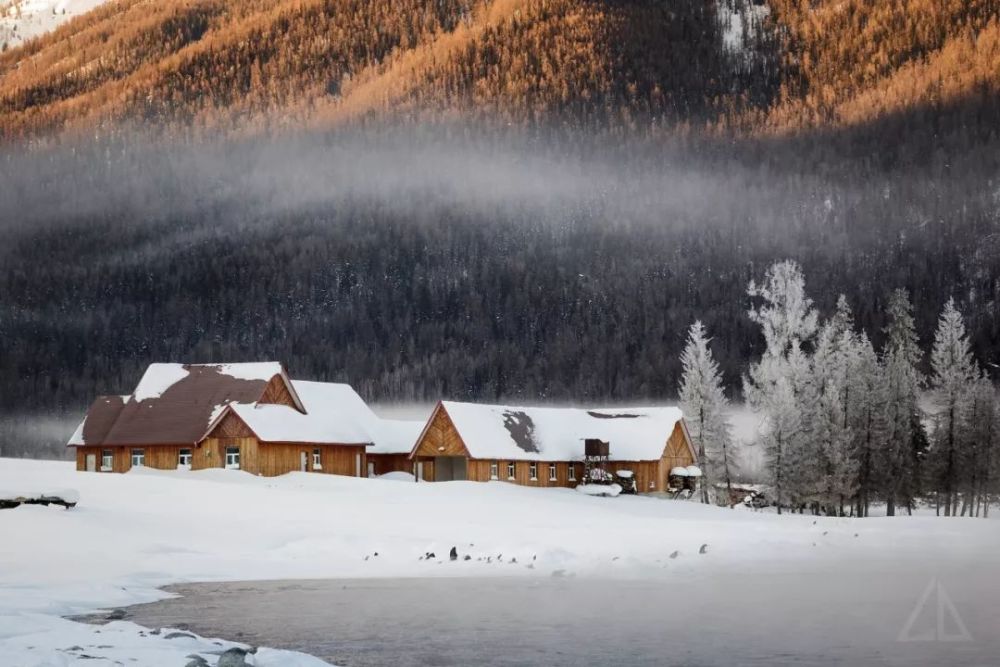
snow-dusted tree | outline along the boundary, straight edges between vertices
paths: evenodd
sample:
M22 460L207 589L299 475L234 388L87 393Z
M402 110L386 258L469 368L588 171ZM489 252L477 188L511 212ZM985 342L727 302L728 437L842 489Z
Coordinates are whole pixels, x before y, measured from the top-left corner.
M809 360L801 345L816 336L818 316L805 292L805 282L800 268L794 261L783 261L769 268L762 283L750 282L748 296L761 300L749 310L750 319L762 327L766 348L760 361L752 365L744 379L745 394L751 407L767 417L763 441L779 513L786 502L800 503L809 491L804 486L811 476L808 470L810 437L808 414L815 404Z
M968 424L972 384L978 375L967 338L961 314L955 306L953 299L949 299L940 317L931 356L932 373L931 386L938 409L936 417L933 444L935 475L944 496L946 517L957 513L958 485L961 467L970 464L967 448L968 440L966 431Z
M846 501L854 497L857 490L857 463L853 456L853 435L849 409L852 393L850 373L857 354L857 340L853 328L853 320L845 297L841 294L835 316L823 324L817 337L812 364L812 382L817 393L816 408L812 416L812 433L815 439L813 446L816 468L815 499L826 512L843 514Z
M920 458L924 441L918 399L923 379L918 367L922 354L919 348L909 297L905 290L897 289L891 295L888 306L889 323L886 329L887 338L882 360L884 383L883 415L885 434L877 456L880 492L887 504L887 515L894 516L897 501L903 500L909 509L918 487Z
M857 516L867 516L870 504L879 482L876 467L879 463L879 453L886 434L883 403L885 396L885 377L882 366L867 335L863 333L855 336L852 344L848 349L846 363L847 382L844 388L845 396L846 415L852 435L852 458L857 464Z
M727 416L728 401L724 395L722 377L717 364L708 346L709 339L701 322L697 320L690 328L687 344L680 358L684 369L680 389L681 406L691 435L697 447L700 463L704 468L702 482L702 502L709 503L710 484L717 479L723 479L727 487L727 494L731 495L731 472L733 468L731 440L731 429Z
M969 392L969 419L967 437L967 444L969 465L965 466L964 485L965 489L964 500L961 515L979 516L987 514L994 490L997 463L996 450L1000 433L1000 407L996 390L988 378L983 374L974 383Z

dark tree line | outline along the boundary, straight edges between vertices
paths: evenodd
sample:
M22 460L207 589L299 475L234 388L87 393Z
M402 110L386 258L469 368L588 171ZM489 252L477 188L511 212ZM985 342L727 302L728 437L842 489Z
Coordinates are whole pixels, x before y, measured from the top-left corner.
M713 335L713 347L731 397L739 398L739 375L763 344L747 314L746 283L778 257L799 261L818 307L827 316L842 292L854 308L857 323L881 348L887 298L895 287L911 293L918 336L930 340L942 302L953 296L965 315L972 350L988 372L995 368L1000 332L1000 255L995 154L987 141L977 151L887 165L841 156L832 147L803 150L805 144L662 146L584 139L550 145L531 137L428 132L422 140L409 130L354 136L313 136L294 142L172 146L136 141L3 156L7 178L0 191L5 242L0 250L0 407L6 416L5 453L28 447L9 420L39 414L79 416L95 394L131 391L145 366L152 361L282 360L294 377L349 381L368 400L500 399L598 402L673 400L680 375L679 354L689 325L699 318ZM59 438L39 437L54 448Z

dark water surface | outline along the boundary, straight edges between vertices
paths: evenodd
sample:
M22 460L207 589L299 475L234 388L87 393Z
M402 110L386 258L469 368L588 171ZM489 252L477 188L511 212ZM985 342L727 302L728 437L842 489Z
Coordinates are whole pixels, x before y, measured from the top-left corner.
M617 580L558 578L463 578L275 581L186 584L167 588L182 597L129 608L127 619L149 627L185 627L203 635L301 651L347 667L512 665L579 666L590 665L949 665L1000 665L1000 570L992 567L947 573L898 572L889 567L882 573L850 574L850 562L833 572L780 572L687 576L649 580Z

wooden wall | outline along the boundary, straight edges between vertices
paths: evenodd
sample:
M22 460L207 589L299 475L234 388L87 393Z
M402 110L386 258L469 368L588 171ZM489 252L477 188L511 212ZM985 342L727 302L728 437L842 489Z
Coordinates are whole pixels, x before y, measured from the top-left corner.
M685 467L697 464L692 452L692 448L688 443L685 431L681 423L677 423L666 445L663 458L661 460L659 476L660 490L666 490L668 482L669 472L674 467Z
M240 447L240 469L255 473L257 473L259 444L256 438L252 436L242 437L208 437L193 449L192 470L199 470L211 468L225 468L225 452L228 447Z
M131 469L131 453L133 449L143 449L145 454L145 467L168 470L176 469L178 464L180 446L170 445L146 445L142 446L84 447L78 447L76 452L77 470L86 471L86 454L96 454L96 470L100 473L102 453L106 448L112 450L114 455L112 472L123 473ZM196 450L192 445L192 455Z
M301 453L306 452L307 471L327 474L356 476L357 455L361 456L361 477L366 475L365 446L296 444L292 443L261 443L259 447L259 458L255 472L264 476L274 476L301 470ZM312 456L314 449L320 449L320 459L321 469L314 469Z
M661 479L662 460L653 461L610 461L605 468L612 473L622 470L629 470L633 472L636 482L636 489L638 493L645 493L661 491L665 491L665 478Z

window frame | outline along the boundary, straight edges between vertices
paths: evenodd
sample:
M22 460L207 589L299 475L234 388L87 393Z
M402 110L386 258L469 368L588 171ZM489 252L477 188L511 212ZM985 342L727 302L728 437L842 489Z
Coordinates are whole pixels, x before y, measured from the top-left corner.
M508 480L511 481L516 480L516 462L511 461L507 463Z
M572 482L577 481L575 468L575 464L572 462L568 462L568 481Z
M102 449L101 454L101 462L100 471L105 472L113 471L114 463L114 451L110 449Z
M131 463L131 467L145 467L145 449L132 449L130 459Z
M312 451L312 470L322 470L322 453L321 448L314 448Z
M499 476L499 461L493 460L490 464L490 480L498 480Z
M226 446L224 454L224 465L225 469L237 470L241 470L241 448L238 446ZM235 463L230 463L230 457L233 452L231 451L235 449Z
M557 467L557 463L549 463L549 473L548 482L558 482Z
M178 467L190 467L193 460L193 448L180 448L178 452Z
M529 477L530 481L538 481L537 472L537 462L531 461L529 464Z

